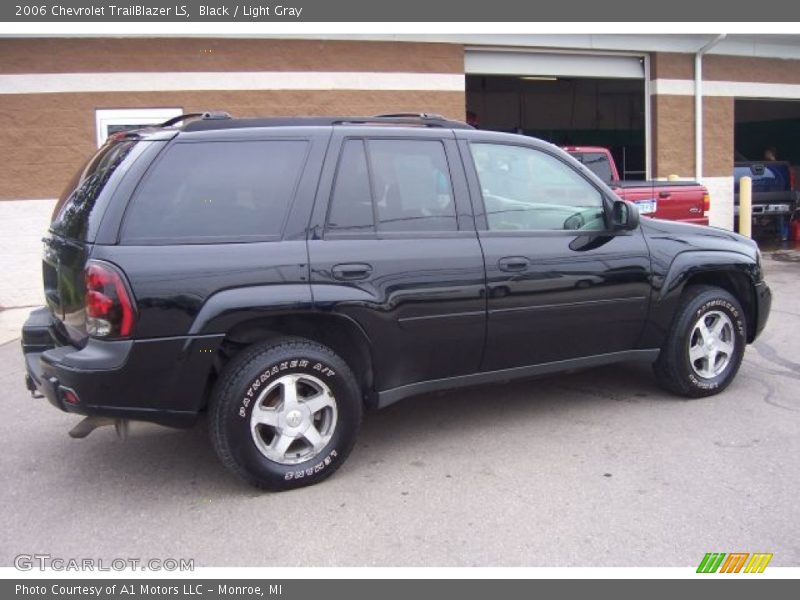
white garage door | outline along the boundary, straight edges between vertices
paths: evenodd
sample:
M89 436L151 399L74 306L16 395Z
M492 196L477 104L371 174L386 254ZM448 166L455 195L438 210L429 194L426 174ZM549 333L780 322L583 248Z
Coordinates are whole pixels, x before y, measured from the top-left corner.
M487 75L518 75L572 77L642 79L645 77L643 59L637 56L615 55L597 55L477 49L467 48L465 54L465 73Z

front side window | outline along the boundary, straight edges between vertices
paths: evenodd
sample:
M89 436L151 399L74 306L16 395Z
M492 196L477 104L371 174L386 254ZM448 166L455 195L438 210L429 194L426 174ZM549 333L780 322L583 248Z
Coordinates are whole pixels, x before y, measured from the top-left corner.
M122 238L129 243L252 241L273 238L281 234L305 160L308 142L301 140L276 140L268 141L177 143L170 147L145 178L133 199L125 219Z
M457 231L456 211L449 170L444 147L439 140L368 140L352 139L345 142L340 158L329 209L326 227L327 231L377 232Z
M482 193L489 230L605 230L603 199L601 193L578 173L556 158L538 150L519 146L484 143L475 143L470 146Z

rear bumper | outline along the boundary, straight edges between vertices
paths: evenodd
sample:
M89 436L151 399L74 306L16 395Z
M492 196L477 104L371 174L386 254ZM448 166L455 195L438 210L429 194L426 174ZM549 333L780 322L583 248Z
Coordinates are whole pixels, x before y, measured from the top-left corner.
M184 337L140 340L103 341L90 339L85 347L57 346L50 335L50 319L48 311L41 309L32 313L23 328L22 343L26 366L26 385L29 390L39 392L52 404L63 411L83 415L148 421L176 427L189 426L195 421L204 403L206 384L215 354L223 336Z
M755 286L756 304L756 321L754 333L752 341L756 339L763 330L767 322L770 313L772 301L772 294L770 289L766 283L762 281Z
M789 217L794 213L796 206L796 202L793 198L782 202L766 203L753 203L751 207L752 217ZM738 217L740 210L738 200L734 207L734 216Z

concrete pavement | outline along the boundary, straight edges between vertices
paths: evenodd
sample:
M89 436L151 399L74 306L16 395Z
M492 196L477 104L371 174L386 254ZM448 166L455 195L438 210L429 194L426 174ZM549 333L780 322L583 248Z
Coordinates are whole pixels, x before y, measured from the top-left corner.
M800 466L800 255L787 251L764 259L775 298L772 317L762 338L748 350L737 381L722 395L693 402L674 397L658 388L647 366L628 364L536 380L415 397L366 418L359 443L346 464L324 484L283 494L262 493L239 482L221 467L210 446L205 425L185 432L134 423L129 441L119 442L107 427L82 440L71 440L66 432L77 420L30 396L24 390L22 361L17 340L0 346L0 404L2 408L0 468L0 565L11 565L16 554L42 552L64 557L194 558L196 566L368 565L469 566L695 566L706 552L774 552L773 565L800 566Z

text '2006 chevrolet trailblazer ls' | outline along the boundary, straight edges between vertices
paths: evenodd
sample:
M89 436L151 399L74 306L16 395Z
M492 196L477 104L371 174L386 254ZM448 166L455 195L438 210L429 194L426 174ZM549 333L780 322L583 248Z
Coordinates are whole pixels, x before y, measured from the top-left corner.
M34 311L22 330L29 389L63 410L87 417L71 433L80 438L100 424L137 420L188 427L207 411L213 444L225 467L256 486L279 491L319 482L341 465L354 445L365 407L381 407L418 393L639 359L652 363L657 381L676 394L698 398L723 391L735 377L746 347L763 329L772 303L755 243L733 233L713 228L643 218L590 171L556 146L527 137L474 130L465 124L429 115L396 115L362 118L233 119L223 112L184 116L158 128L115 134L79 172L58 203L45 242L43 273L47 307Z

